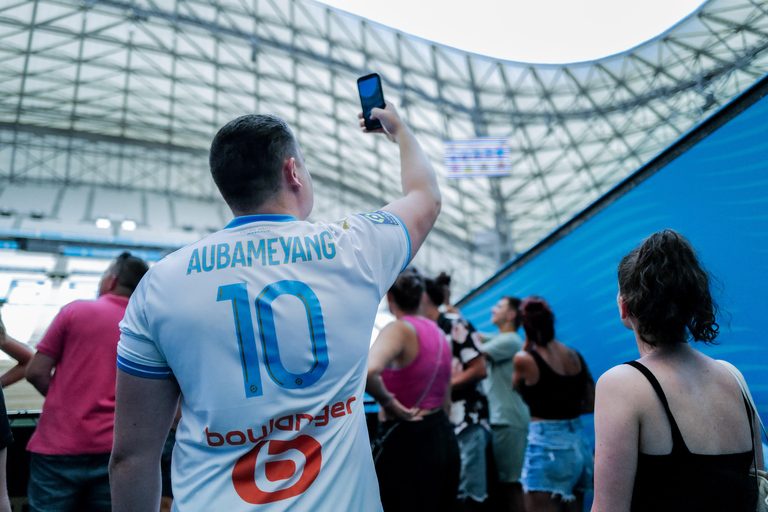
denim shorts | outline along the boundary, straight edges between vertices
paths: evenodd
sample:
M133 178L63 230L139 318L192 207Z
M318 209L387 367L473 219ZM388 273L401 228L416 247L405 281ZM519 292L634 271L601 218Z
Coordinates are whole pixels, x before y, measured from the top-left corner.
M579 418L569 420L556 420L534 421L529 424L528 443L521 481L525 492L539 491L552 493L553 497L560 497L563 502L575 500L574 492L583 493L592 489L593 471L593 458Z

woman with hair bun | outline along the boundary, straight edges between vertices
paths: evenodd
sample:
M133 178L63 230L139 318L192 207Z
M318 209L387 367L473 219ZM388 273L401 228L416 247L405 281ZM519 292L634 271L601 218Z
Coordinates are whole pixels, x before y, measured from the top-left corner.
M366 390L381 406L379 435L373 453L384 512L439 510L448 512L454 509L459 483L460 460L458 444L446 412L450 404L451 348L438 324L417 314L425 286L424 278L414 268L407 268L397 279L387 295L390 311L397 319L382 329L371 348Z
M554 315L546 301L540 297L532 296L525 299L520 307L525 337L524 350L514 356L513 384L530 408L531 419L521 482L525 492L525 507L528 512L559 511L582 512L584 493L592 487L593 460L579 416L593 411L594 383L584 360L576 350L568 347L555 338Z
M718 332L716 320L717 307L711 296L709 275L702 267L691 244L680 233L664 229L650 236L621 260L618 269L619 292L617 299L621 321L634 335L640 358L611 369L598 380L595 416L596 448L595 492L593 512L672 512L700 511L717 512L755 512L757 496L756 479L748 473L755 463L762 468L762 448L751 410L744 400L738 382L724 366L695 349L688 341L713 342Z

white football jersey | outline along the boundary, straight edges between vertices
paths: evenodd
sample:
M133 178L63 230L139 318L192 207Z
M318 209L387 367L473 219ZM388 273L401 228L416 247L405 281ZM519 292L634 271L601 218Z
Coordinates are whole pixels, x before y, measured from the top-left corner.
M118 348L118 368L144 378L176 378L181 390L182 418L177 431L172 468L174 511L381 511L381 504L364 417L364 392L370 336L380 300L410 260L410 239L402 221L388 212L357 213L333 224L303 222L289 216L265 215L236 218L224 229L174 253L152 267L134 292L120 327L122 335Z

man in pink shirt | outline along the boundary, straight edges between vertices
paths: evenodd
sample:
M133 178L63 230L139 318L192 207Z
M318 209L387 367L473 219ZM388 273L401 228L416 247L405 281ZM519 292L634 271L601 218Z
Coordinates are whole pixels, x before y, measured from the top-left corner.
M109 267L100 281L98 299L94 301L75 301L63 307L40 342L26 372L26 378L46 398L38 425L27 446L30 456L30 477L28 491L30 511L111 511L108 466L113 440L117 346L120 335L118 325L124 315L129 298L149 266L142 260L124 251Z

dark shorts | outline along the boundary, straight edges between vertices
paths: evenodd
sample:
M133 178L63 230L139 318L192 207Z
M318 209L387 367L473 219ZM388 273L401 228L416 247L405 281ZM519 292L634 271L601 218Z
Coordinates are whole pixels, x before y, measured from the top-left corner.
M47 455L30 453L30 474L28 488L29 512L111 512L110 490L108 470L110 454L56 455Z

